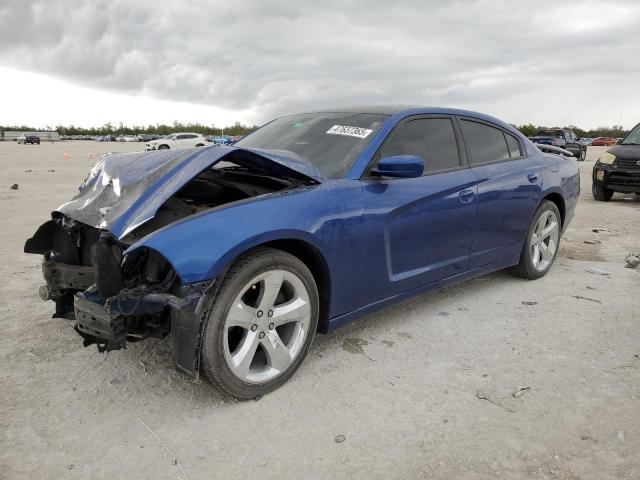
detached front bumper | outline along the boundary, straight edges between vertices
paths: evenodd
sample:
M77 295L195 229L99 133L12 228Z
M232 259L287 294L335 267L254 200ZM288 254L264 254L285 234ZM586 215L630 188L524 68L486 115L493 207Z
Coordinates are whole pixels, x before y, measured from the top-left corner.
M74 301L74 309L76 322L75 329L84 339L84 347L97 343L99 352L114 350L126 347L126 330L124 318L121 314L108 312L103 305L91 301L81 294L77 294Z
M200 342L205 321L212 302L213 294L208 294L217 287L215 282L203 282L183 286L180 296L164 293L132 291L124 291L102 302L96 291L89 290L75 295L74 308L76 323L74 329L83 338L85 347L95 344L100 352L126 348L127 342L139 340L149 337L164 337L170 328L175 368L180 372L198 380L199 374ZM161 327L166 324L166 330Z
M628 193L640 192L640 166L633 168L621 167L615 164L609 165L598 163L594 167L592 177L594 183L599 183L612 190L620 192L630 192Z

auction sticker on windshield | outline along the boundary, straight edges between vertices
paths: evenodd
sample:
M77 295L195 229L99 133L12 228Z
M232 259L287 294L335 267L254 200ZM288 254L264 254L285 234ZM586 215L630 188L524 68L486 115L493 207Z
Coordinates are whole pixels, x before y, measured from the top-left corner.
M350 126L334 125L325 133L329 134L349 136L360 138L366 138L374 130L358 127Z

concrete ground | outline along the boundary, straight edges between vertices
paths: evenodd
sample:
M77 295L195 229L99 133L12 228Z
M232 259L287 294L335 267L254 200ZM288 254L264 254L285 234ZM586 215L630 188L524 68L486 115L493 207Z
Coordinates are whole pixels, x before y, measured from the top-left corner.
M610 203L594 202L590 190L590 170L603 148L590 147L587 161L582 164L582 194L575 218L563 240L556 264L545 278L531 282L500 272L389 308L327 336L319 335L302 367L284 387L258 401L236 402L224 398L207 384L192 384L173 370L169 341L150 340L101 356L94 347L85 349L68 320L51 319L54 304L38 300L37 289L42 282L39 257L22 253L23 243L60 203L71 197L99 153L142 148L142 144L65 143L34 145L0 144L0 279L0 479L65 478L77 479L276 478L594 479L640 479L640 271L624 268L626 252L640 251L640 197L617 194ZM606 277L586 272L591 266L611 272Z

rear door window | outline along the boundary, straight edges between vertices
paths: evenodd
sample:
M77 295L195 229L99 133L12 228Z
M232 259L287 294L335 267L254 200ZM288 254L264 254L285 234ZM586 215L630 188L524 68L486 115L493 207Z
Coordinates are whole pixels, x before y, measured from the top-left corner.
M510 159L509 149L502 130L478 122L466 120L461 120L460 123L464 140L471 157L469 162L473 165L502 161Z

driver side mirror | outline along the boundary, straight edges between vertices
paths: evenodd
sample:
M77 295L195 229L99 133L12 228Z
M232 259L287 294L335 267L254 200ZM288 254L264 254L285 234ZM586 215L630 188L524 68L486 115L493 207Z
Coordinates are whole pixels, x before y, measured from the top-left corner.
M425 163L423 159L414 155L398 155L381 158L376 168L371 171L373 175L399 178L412 178L419 177L423 175Z

